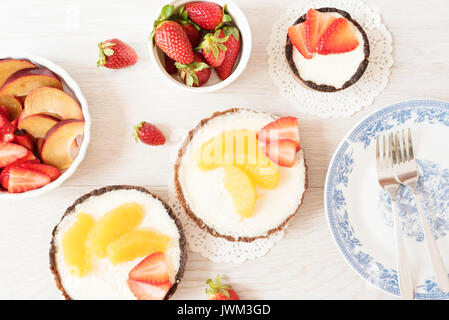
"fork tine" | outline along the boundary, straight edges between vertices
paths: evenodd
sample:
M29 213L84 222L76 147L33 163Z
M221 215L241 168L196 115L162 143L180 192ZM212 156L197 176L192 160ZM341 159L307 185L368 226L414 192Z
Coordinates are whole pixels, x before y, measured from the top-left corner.
M397 131L394 137L395 141L395 148L397 155L397 160L396 164L399 164L403 162L403 159L402 150L399 137L400 133L401 132Z
M389 152L388 167L390 168L395 164L396 160L396 154L394 151L394 146L393 135L391 132L388 139L388 147L389 149L388 154Z
M379 136L377 136L376 139L376 162L377 170L380 170L381 168L380 150L379 145Z
M409 154L409 160L414 160L414 155L413 144L412 139L411 130L412 129L408 128L408 138Z
M405 163L406 162L410 160L409 154L407 146L406 138L405 129L402 129L402 147L404 159Z

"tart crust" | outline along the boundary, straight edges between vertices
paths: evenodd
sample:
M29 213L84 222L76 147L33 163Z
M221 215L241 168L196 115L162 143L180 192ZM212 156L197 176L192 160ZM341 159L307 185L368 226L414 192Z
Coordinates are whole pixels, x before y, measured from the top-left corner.
M77 199L66 211L58 224L53 230L52 235L51 245L49 253L50 265L50 269L53 274L58 288L62 293L66 300L73 300L63 287L57 266L56 257L56 252L55 239L59 223L67 216L74 212L75 207L92 197L100 196L108 192L118 190L136 190L145 193L162 202L163 205L167 211L168 215L174 220L180 235L179 244L181 252L180 257L180 263L178 271L175 277L175 281L165 297L164 300L168 300L175 292L179 283L182 279L184 274L187 257L186 246L186 240L181 223L174 214L170 206L163 200L146 189L142 187L126 185L113 185L94 190Z
M252 237L240 237L236 238L232 236L221 234L212 227L206 224L202 219L195 215L195 214L186 201L179 179L179 168L181 163L181 159L188 145L198 130L202 128L207 122L217 117L243 110L257 113L259 112L249 109L232 108L227 110L213 113L210 117L201 120L199 124L189 132L187 137L178 152L178 156L174 168L174 182L177 198L182 207L184 212L196 223L199 228L204 229L213 236L225 239L232 242L251 242L262 238L266 238L275 233L284 229L289 222L295 215L304 202L304 197L308 187L308 169L304 156L305 170L305 189L302 196L301 201L296 210L290 215L279 225L277 227L270 230L264 235Z
M370 48L369 41L366 33L358 22L352 18L348 12L336 8L328 7L317 9L315 10L322 12L336 12L352 23L359 31L362 35L364 42L364 51L365 59L360 64L357 70L349 80L340 88L335 88L337 87L322 84L318 84L312 81L305 80L301 77L297 68L293 60L293 46L288 36L286 37L285 54L290 69L294 75L301 83L310 88L316 90L326 92L336 92L347 88L357 82L362 76L366 70L369 62ZM306 13L295 21L294 25L304 22L306 18Z

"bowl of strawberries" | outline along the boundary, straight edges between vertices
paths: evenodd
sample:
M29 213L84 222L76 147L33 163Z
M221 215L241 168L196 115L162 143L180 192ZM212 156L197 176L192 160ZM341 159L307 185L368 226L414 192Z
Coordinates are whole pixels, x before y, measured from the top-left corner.
M149 51L153 63L162 76L175 86L194 92L211 92L224 88L238 78L246 67L250 56L252 40L250 27L245 16L238 6L230 1L194 1L178 0L164 6L154 19L153 28L149 40Z
M90 138L90 132L91 122L86 101L78 85L65 70L46 59L30 54L8 53L1 54L0 63L0 200L7 199L21 199L40 195L59 186L73 174L85 156Z

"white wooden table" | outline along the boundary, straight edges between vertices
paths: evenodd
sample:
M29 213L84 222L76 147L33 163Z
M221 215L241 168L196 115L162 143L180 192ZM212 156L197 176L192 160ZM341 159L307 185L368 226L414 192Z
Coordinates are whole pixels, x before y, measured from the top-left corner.
M48 253L51 231L65 210L76 198L93 189L110 184L129 184L146 186L164 198L174 152L174 142L179 134L215 111L236 106L298 116L303 147L308 159L310 187L299 215L292 221L283 240L264 257L241 264L216 264L190 251L185 276L174 298L179 299L204 299L204 281L218 272L231 282L243 299L388 299L393 298L369 286L347 265L333 241L327 225L323 203L323 188L328 165L338 142L359 119L387 104L411 98L433 98L449 100L448 80L449 68L447 33L449 26L446 13L449 6L446 0L416 1L366 0L380 7L384 21L393 36L395 61L388 86L373 104L350 118L324 120L297 112L278 92L268 74L266 46L273 22L293 0L236 0L248 17L253 33L253 52L245 73L233 84L217 93L200 95L176 91L162 80L150 62L146 40L152 27L151 17L165 2L160 0L102 1L84 1L30 0L6 1L0 13L0 36L2 48L27 51L48 58L67 70L79 84L88 101L93 122L92 138L87 157L73 177L57 190L40 198L21 201L0 203L0 299L61 299L48 267ZM138 65L119 71L96 70L97 43L111 37L117 37L131 44L139 55ZM153 148L134 143L132 135L133 126L143 119L159 125L172 141L163 147Z

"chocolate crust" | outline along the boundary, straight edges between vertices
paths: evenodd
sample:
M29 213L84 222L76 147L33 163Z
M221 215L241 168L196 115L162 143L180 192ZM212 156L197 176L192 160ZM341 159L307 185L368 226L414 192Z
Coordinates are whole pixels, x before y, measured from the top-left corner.
M164 299L164 300L168 300L175 292L179 283L182 279L184 274L187 257L186 246L186 240L181 223L180 222L173 212L170 206L158 196L154 194L142 187L126 185L113 185L94 190L77 199L66 211L59 222L53 230L52 235L51 245L49 253L50 265L50 269L54 276L57 287L62 293L66 300L73 300L65 290L62 284L57 267L55 238L59 224L62 222L65 217L74 212L74 209L80 204L92 197L99 196L111 191L120 190L136 190L147 194L160 201L166 209L168 214L174 221L180 234L179 245L181 250L180 259L180 266L175 278L175 282L170 289Z
M177 198L185 213L196 223L199 228L204 229L209 233L215 237L223 238L232 242L251 242L262 238L266 238L275 233L284 229L289 222L296 214L303 203L305 194L308 188L308 168L305 162L305 158L304 157L305 169L305 188L300 203L294 212L289 216L279 225L277 227L270 230L264 235L252 237L240 237L236 238L232 236L221 234L212 227L206 224L202 219L195 215L195 214L188 204L184 196L181 185L179 181L179 168L181 163L181 159L188 145L193 138L197 131L201 129L207 122L217 117L243 110L257 113L259 112L249 109L232 108L227 110L213 113L211 116L200 121L200 123L189 132L187 137L178 152L177 160L174 166L174 182Z
M370 48L369 41L366 33L358 22L352 18L348 12L336 8L326 7L324 8L316 9L317 11L324 12L335 12L339 14L351 22L359 31L361 33L364 40L364 52L365 58L360 64L355 74L340 88L332 87L334 86L316 84L315 82L311 81L305 80L301 77L297 68L293 60L293 46L287 34L286 40L285 53L288 64L295 77L301 81L301 83L312 89L319 91L328 92L334 92L346 89L358 81L362 76L366 70L369 62ZM299 18L295 21L294 25L304 22L306 18L306 13Z

